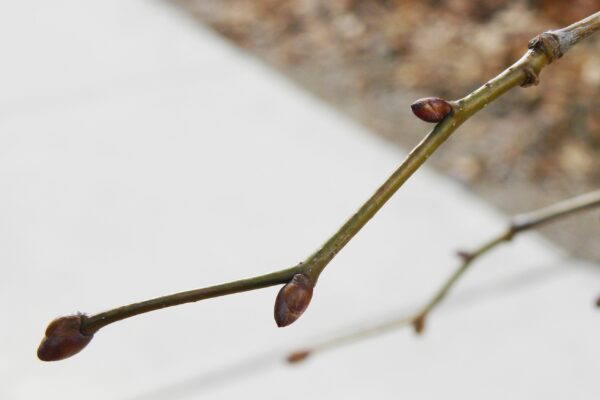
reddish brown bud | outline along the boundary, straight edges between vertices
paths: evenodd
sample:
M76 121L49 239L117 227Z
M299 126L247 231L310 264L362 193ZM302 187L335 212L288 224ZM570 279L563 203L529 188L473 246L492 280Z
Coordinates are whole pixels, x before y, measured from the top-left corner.
M293 364L298 363L303 361L308 357L311 355L310 351L306 350L301 350L290 354L287 358L288 363Z
M600 296L596 299L596 303L595 303L598 308L600 308Z
M43 361L58 361L73 356L82 350L92 339L93 335L83 335L80 330L83 316L80 314L57 318L48 325L45 335L37 351L38 358Z
M464 262L470 262L473 257L473 256L470 252L463 250L458 250L456 253L457 256Z
M284 327L296 321L304 312L310 303L312 296L314 284L305 274L296 274L289 283L284 286L279 292L275 302L274 313L275 321L279 327Z
M452 111L452 107L446 100L436 97L430 97L417 100L411 105L411 109L416 116L422 120L429 122L436 123L440 121Z
M420 335L424 332L426 320L426 315L422 314L418 316L412 321L412 324L416 334Z

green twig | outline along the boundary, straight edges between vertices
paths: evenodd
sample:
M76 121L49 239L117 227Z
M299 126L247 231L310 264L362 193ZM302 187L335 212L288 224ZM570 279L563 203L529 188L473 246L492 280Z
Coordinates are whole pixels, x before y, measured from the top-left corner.
M237 293L254 290L286 283L301 269L298 266L280 271L227 283L168 295L137 303L135 303L114 309L91 316L84 316L81 328L82 333L89 335L93 334L103 327L111 323L144 313L186 303Z
M109 324L138 314L185 303L282 284L290 281L295 274L302 273L308 276L315 282L328 264L342 248L346 245L409 178L450 136L460 125L477 112L514 87L535 84L542 69L551 62L560 57L572 46L600 28L600 12L566 28L539 35L530 42L529 49L523 57L510 67L478 89L460 100L452 102L453 112L436 126L409 154L400 166L387 180L343 226L316 252L305 261L292 268L252 278L171 295L129 305L85 318L82 324L82 331L92 333Z
M460 125L474 114L512 88L517 86L537 83L540 71L555 59L561 57L570 47L600 28L600 12L568 27L540 35L530 43L530 48L522 58L509 68L466 97L453 103L453 112L436 126L410 153L401 165L362 207L315 253L302 263L292 268L252 278L171 295L129 305L85 318L82 325L82 331L92 333L106 325L138 314L185 303L199 301L204 299L286 283L297 273L303 273L316 281L326 266L335 256L362 228L393 195L411 175L415 172ZM558 50L553 44L553 39L559 42Z

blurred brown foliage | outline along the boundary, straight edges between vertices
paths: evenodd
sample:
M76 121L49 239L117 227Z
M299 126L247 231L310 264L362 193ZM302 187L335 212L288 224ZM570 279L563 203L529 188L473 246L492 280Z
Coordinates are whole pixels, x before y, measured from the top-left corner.
M538 33L568 25L599 10L600 0L491 0L483 1L461 0L171 0L185 7L224 36L280 68L283 72L385 136L410 147L427 129L414 123L408 105L418 97L433 96L455 99L463 96L503 70L524 54L528 41ZM436 165L509 212L522 211L599 186L600 176L600 34L581 43L542 73L540 86L510 92L467 123L432 161ZM600 249L591 251L600 259Z
M281 65L310 64L327 71L352 70L353 85L357 96L375 88L401 92L408 89L449 98L459 97L472 90L520 57L528 40L542 31L567 25L600 9L600 0L550 1L489 0L484 2L465 0L220 0L183 1L188 3L222 34L244 47L263 52L271 61ZM588 40L560 61L560 67L542 75L542 83L537 90L524 90L492 110L498 119L479 127L484 131L493 131L495 135L503 135L505 130L530 131L496 149L504 153L492 158L480 156L475 143L471 149L472 157L457 159L452 167L465 179L502 178L503 173L493 170L497 164L502 172L524 155L531 154L523 172L533 180L564 173L571 179L600 180L600 118L596 118L600 102L600 40ZM518 128L523 118L536 122Z

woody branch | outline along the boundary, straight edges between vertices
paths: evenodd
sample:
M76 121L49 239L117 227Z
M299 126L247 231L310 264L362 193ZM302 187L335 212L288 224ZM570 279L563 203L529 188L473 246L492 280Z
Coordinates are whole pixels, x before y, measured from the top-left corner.
M478 89L459 100L451 101L426 99L416 102L412 109L418 117L437 124L409 154L401 164L383 184L342 226L324 245L302 262L292 267L267 274L227 283L165 296L128 305L90 316L81 314L58 318L50 323L38 351L38 358L47 361L58 360L72 356L82 350L98 330L112 323L144 313L181 304L278 285L285 284L277 297L275 307L275 319L279 326L289 325L302 315L308 306L318 279L328 264L397 191L454 132L459 126L480 110L514 87L520 86L525 87L538 84L541 70L564 54L577 43L600 29L600 11L565 28L542 33L530 41L527 52L514 64Z

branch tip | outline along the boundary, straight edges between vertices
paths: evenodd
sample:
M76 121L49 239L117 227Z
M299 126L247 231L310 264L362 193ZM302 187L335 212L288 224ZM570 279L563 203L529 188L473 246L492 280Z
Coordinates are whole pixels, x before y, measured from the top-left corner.
M458 250L457 249L456 254L464 263L471 261L471 260L473 257L472 253L465 250Z
M86 335L81 332L82 321L86 317L82 314L77 314L58 318L52 321L48 326L46 330L45 335L41 342L37 351L38 358L43 361L56 361L68 358L78 353L89 344L94 335Z

